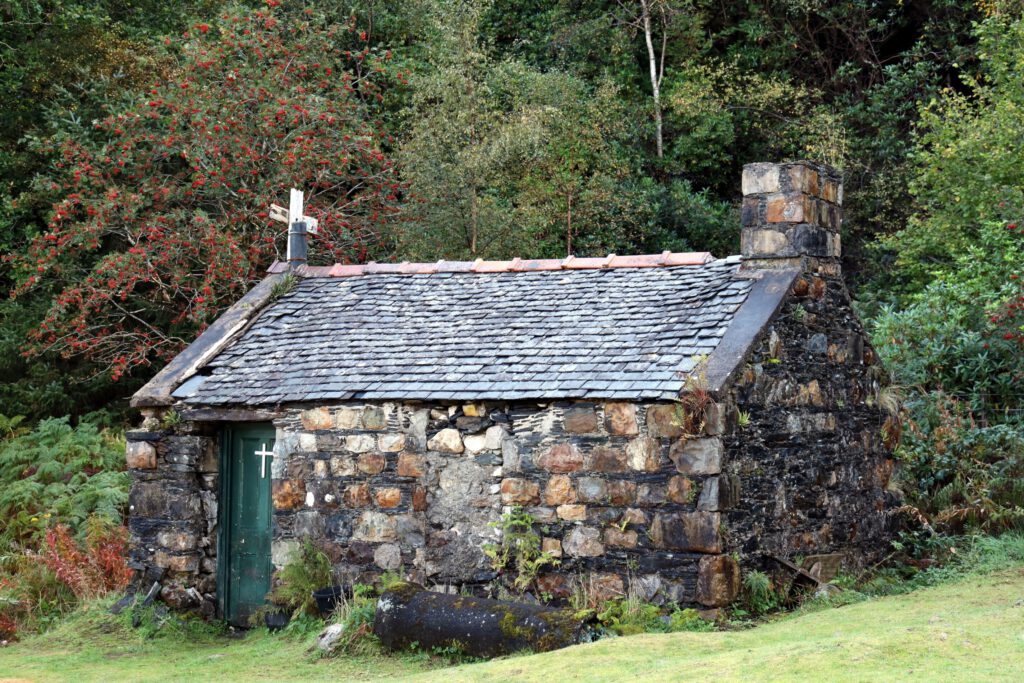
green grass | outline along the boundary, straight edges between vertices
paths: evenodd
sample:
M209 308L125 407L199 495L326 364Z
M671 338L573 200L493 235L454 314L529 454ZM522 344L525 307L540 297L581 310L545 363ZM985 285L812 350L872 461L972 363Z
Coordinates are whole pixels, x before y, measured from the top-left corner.
M1021 681L1024 658L1024 539L979 540L961 565L989 572L956 576L951 569L933 573L941 583L898 595L863 600L840 608L812 607L758 627L740 631L646 635L610 639L557 652L444 668L422 656L362 656L320 660L308 652L313 638L284 638L257 631L237 640L202 632L192 636L185 633L146 639L98 609L74 615L55 630L0 650L0 678L15 677L38 681L246 681L259 680L292 681L398 679L452 683L463 681L676 681L712 679L718 681L826 680L831 681Z

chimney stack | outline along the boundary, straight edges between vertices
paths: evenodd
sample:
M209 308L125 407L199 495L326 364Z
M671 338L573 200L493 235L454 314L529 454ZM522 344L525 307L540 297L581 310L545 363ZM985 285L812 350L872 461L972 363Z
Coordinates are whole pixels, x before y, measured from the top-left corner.
M288 270L294 270L301 266L306 265L308 248L308 241L307 224L303 221L295 221L290 224L288 233L287 254Z
M745 268L778 268L794 266L813 268L826 266L837 273L839 268L843 189L839 172L828 166L805 161L788 163L757 163L745 165L742 176L743 203L741 214L741 252Z

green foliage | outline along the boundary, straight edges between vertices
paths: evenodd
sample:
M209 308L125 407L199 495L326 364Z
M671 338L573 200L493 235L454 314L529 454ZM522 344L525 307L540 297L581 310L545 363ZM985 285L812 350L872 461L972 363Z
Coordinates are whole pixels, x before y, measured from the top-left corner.
M129 480L124 470L124 442L120 436L100 430L93 424L83 423L73 428L66 418L43 420L31 433L10 436L0 442L0 515L7 521L0 535L0 550L15 544L26 547L38 547L48 527L57 522L67 525L77 532L84 533L84 523L93 514L120 524L127 503Z
M894 234L887 244L897 252L899 266L914 288L921 288L935 269L948 269L958 256L973 246L986 223L1013 221L1024 215L1024 151L1019 143L1019 134L1024 125L1024 83L1020 78L1020 66L1024 59L1024 21L1014 13L992 15L975 26L980 64L978 70L960 72L967 91L948 89L923 105L914 161L915 175L910 187L920 209L905 228Z
M499 522L494 522L489 525L501 531L501 539L499 543L488 543L483 546L483 551L491 560L492 568L496 570L502 578L504 583L520 595L533 587L540 570L547 566L557 566L561 562L550 553L541 551L541 539L534 529L534 519L526 512L517 506L511 512L504 514Z
M761 571L754 570L744 573L742 582L743 586L743 592L742 596L744 605L749 613L756 616L764 614L781 606L781 599L769 576Z
M958 532L975 529L991 532L1024 528L1024 425L1020 420L980 427L972 418L970 410L962 403L941 394L920 396L909 403L907 409L912 416L896 454L903 464L901 479L909 499L911 521L946 531Z
M333 584L331 561L328 556L311 540L307 538L301 544L296 552L275 577L274 584L267 596L268 601L274 605L285 608L293 612L296 617L302 614L314 615L315 611L315 602L312 596L313 591L327 587Z
M904 305L883 306L871 324L872 336L886 366L893 374L896 384L928 390L940 389L968 400L975 409L998 409L1016 406L1020 398L1020 383L1024 375L1024 357L1015 341L1004 337L993 316L1005 302L1018 295L1021 288L1013 276L1024 271L1024 239L1002 224L987 222L977 226L975 241L961 250L944 269L935 271L933 281L920 292L910 296Z

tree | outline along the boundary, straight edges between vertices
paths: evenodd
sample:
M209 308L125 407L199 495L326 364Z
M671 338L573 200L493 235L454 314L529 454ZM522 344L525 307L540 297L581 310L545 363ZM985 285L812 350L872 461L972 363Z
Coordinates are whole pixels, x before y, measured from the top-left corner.
M216 23L197 23L187 32L168 77L94 125L100 141L69 132L46 143L56 160L44 187L62 196L54 206L46 233L33 241L27 254L7 256L17 279L16 296L39 289L54 292L46 317L34 333L31 354L54 350L64 355L84 355L117 377L133 368L173 357L193 335L250 286L283 246L283 231L267 217L269 203L282 202L290 185L306 189L309 210L321 220L315 249L323 259L363 260L387 247L386 221L397 213L401 188L385 151L391 140L376 115L389 80L384 67L387 58L366 46L366 35L354 24L331 24L310 9L287 12L272 0L264 11L225 13Z

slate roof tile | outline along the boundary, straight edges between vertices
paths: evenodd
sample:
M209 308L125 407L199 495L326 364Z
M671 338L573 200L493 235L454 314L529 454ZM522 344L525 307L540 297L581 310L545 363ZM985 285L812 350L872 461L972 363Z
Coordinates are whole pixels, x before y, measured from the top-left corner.
M210 405L253 405L360 397L377 399L488 400L587 398L603 399L668 398L678 395L698 356L712 354L751 287L751 279L735 277L739 263L731 259L697 265L540 270L432 272L375 272L349 277L303 277L291 291L262 311L249 329L203 368L210 375L185 401Z

